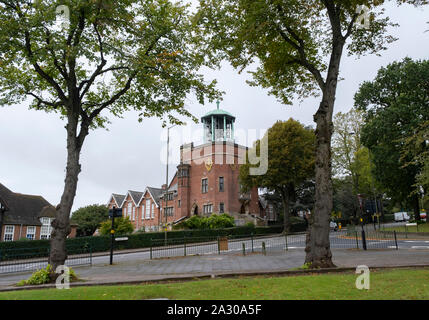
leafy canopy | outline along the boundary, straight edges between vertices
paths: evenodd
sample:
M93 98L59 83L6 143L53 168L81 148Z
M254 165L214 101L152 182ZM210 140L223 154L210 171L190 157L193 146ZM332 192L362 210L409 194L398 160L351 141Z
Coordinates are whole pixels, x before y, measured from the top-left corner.
M120 116L131 108L138 109L140 122L144 117L168 115L168 121L179 123L178 115L192 116L184 107L185 96L193 92L201 104L207 96L211 101L216 97L215 82L205 83L202 76L196 72L201 66L203 59L194 45L194 28L189 18L188 6L177 1L159 0L65 0L58 1L37 0L0 0L0 7L0 82L0 105L19 103L31 97L31 107L49 112L53 111L65 116L78 116L84 127L106 126L107 118L100 113L107 108L114 116ZM69 25L57 23L56 8L61 5L69 7Z
M418 130L425 122L429 121L429 61L413 61L409 57L401 61L392 63L378 71L376 78L372 81L364 82L355 96L355 105L360 109L365 111L365 125L362 130L362 143L369 148L373 157L375 178L388 190L390 195L398 201L405 201L415 189L416 177L422 169L422 163L418 161L413 161L414 156L427 152L427 144L421 144L410 149L406 153L407 140L415 135Z
M200 0L200 7L195 19L200 23L200 30L207 40L206 45L206 53L212 62L219 62L227 58L233 66L242 70L258 61L257 71L252 71L253 79L249 84L270 89L270 93L275 96L284 104L291 104L294 96L304 98L318 94L320 89L324 89L326 85L325 80L329 65L334 40L344 44L346 40L351 39L347 45L349 54L363 55L369 53L376 53L386 48L386 44L396 40L387 34L387 28L392 25L387 17L383 17L384 10L382 6L385 1L379 0L298 0L272 0L264 1L242 0ZM359 5L366 5L371 11L369 29L355 28L360 14L356 12Z
M134 231L134 227L129 217L124 218L120 217L122 218L115 218L114 224L115 236L121 235L125 235L130 234ZM111 220L107 220L103 222L102 221L99 231L101 235L110 235L111 233Z
M108 219L108 208L104 205L91 205L84 207L80 208L73 213L71 219L72 222L77 224L77 237L84 236L92 236L96 230L100 225L100 223Z

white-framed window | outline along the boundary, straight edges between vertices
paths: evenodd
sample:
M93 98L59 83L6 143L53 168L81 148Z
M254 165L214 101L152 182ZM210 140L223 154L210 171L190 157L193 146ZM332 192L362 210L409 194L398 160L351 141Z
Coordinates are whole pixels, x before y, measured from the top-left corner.
M128 204L127 212L127 216L129 216L132 220L132 204L130 201Z
M151 217L151 205L150 201L151 203L150 199L146 199L146 212L145 217L146 219L150 219Z
M50 218L44 217L40 219L40 220L42 224L41 230L40 239L50 239L52 230L51 223L53 219L54 218Z
M224 213L224 203L221 202L219 206L219 213Z
M151 218L154 219L155 217L155 205L156 204L152 203L151 212Z
M134 221L136 217L136 209L134 206L132 209L132 220Z
M204 205L203 208L203 213L206 214L211 214L213 211L213 205L211 204L207 204L209 205Z
M172 207L167 207L166 210L166 215L169 216L173 216L174 214L174 208Z
M34 226L27 226L27 229L26 238L30 240L34 240L35 238L36 231L36 227Z
M14 236L15 226L11 225L7 225L5 226L4 241L13 241Z
M145 209L145 205L143 204L142 203L141 212L141 219L144 220Z

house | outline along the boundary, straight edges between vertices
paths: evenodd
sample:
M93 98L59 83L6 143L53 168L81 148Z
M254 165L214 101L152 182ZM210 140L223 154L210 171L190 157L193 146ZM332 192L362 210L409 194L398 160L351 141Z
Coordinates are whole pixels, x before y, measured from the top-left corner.
M55 216L55 208L47 201L43 197L35 195L28 195L13 192L0 183L0 241L14 241L25 238L30 240L43 239L50 239L52 230L51 223ZM75 237L76 233L76 225L72 225L72 230L69 237Z
M129 191L124 195L112 194L108 203L109 208L115 207L123 209L123 216L129 216L136 230L144 228L145 231L159 231L166 225L170 227L191 216L208 216L212 214L228 213L234 216L237 224L261 220L261 214L258 191L256 187L246 193L241 192L239 181L240 166L245 163L247 147L235 144L234 132L235 117L228 112L220 109L218 103L217 108L203 116L201 120L204 128L204 144L196 146L192 143L180 146L180 162L174 175L168 186L164 185L160 188L147 187L144 192Z

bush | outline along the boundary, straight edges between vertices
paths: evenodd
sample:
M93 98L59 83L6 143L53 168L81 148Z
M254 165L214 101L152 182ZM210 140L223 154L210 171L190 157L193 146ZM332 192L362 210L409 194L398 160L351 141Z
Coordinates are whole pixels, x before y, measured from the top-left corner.
M208 217L193 216L185 221L176 225L174 229L179 230L177 229L199 230L214 229L218 229L234 227L234 218L225 213L220 215L214 214Z
M386 222L393 222L395 221L394 216L394 214L384 214L384 219L381 221Z
M17 285L19 286L32 285L36 285L47 284L53 282L50 276L53 271L50 263L46 268L38 270L31 275L29 279L25 280L21 280ZM70 281L74 281L78 280L78 278L72 268L69 268L70 276Z
M130 234L134 231L134 227L132 223L129 218L129 217L124 218L120 217L122 218L116 218L114 222L114 225L115 235L125 235ZM111 229L111 220L107 220L101 224L100 230L100 234L103 235L110 235Z

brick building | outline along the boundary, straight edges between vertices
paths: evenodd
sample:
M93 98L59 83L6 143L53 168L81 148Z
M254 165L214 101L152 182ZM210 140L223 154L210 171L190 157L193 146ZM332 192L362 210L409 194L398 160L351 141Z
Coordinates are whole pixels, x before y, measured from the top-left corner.
M15 241L24 238L32 240L45 239L50 239L52 230L51 223L55 216L55 208L47 201L43 197L34 195L27 195L13 192L0 183L0 241ZM76 233L76 225L72 225L72 230L69 237L75 237Z
M207 216L214 214L228 213L234 216L237 224L243 224L248 221L265 223L265 207L260 204L257 187L246 193L240 192L239 175L239 169L241 164L245 163L247 147L236 144L234 138L234 129L235 117L223 110L219 109L219 102L217 108L201 118L204 128L204 141L202 145L187 144L180 147L180 161L175 174L168 186L164 185L160 188L147 187L145 192L129 191L124 195L112 194L108 204L109 208L115 207L122 208L124 217L129 217L137 231L143 227L147 231L158 231L166 223L170 226L194 215Z

